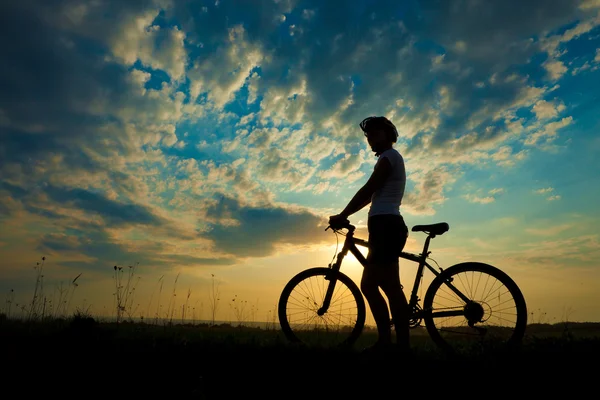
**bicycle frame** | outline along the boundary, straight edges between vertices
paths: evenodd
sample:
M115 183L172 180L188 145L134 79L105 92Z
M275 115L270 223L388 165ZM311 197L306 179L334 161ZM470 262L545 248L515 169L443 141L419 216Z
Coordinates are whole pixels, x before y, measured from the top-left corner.
M438 271L426 261L431 252L428 250L431 240L435 235L428 234L421 254L415 254L402 251L399 257L419 264L408 304L411 315L411 318L420 318L422 312L427 311L418 309L417 305L419 301L417 294L425 266L437 277L444 271L440 266ZM362 265L366 268L368 262L356 245L368 248L368 241L354 237L354 229L348 229L342 250L338 253L336 262L327 266L336 272L340 271L342 262L347 253L351 252ZM335 288L335 280L330 280L323 305L317 312L321 316L327 311ZM443 311L435 312L435 317L443 317L464 315L464 310L455 310L453 311ZM449 280L444 283L466 303L470 302L469 298L462 294Z

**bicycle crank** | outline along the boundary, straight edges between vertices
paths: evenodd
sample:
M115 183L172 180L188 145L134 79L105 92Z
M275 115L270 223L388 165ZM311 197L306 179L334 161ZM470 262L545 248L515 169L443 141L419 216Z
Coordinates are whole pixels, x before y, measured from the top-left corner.
M421 307L417 304L412 307L409 319L409 327L411 328L415 328L421 325L421 323L423 319L422 315L423 315Z

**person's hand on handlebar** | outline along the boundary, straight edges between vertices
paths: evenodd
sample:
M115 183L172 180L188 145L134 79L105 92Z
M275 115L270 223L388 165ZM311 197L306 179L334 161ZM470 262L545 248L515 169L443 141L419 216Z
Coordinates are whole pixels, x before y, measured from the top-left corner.
M330 216L329 221L329 225L334 229L340 229L348 225L349 221L346 216L342 215L343 214L340 214L336 215Z

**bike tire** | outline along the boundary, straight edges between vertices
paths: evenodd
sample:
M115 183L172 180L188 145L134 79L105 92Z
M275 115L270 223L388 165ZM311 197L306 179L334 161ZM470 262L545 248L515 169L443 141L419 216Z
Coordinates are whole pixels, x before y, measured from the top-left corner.
M476 290L474 283L470 289L477 291L483 275L494 278L505 286L514 301L514 306L516 315L512 332L501 326L494 326L485 330L496 329L497 333L501 331L502 335L495 337L493 341L485 342L482 334L479 334L481 340L469 343L470 347L466 351L473 352L473 343L477 343L478 349L483 349L480 345L484 343L486 349L495 348L501 350L514 349L520 345L525 332L527 321L527 309L525 300L521 291L515 282L506 273L491 265L477 262L466 262L454 265L446 269L432 281L426 292L423 305L424 309L424 321L428 332L433 342L443 350L451 354L457 354L461 351L457 348L458 343L451 340L449 336L441 333L436 324L434 316L434 299L436 294L445 282L461 273L470 273L473 277L475 273L479 273L479 279ZM470 299L481 305L481 311L484 312L489 305L483 300ZM474 328L464 327L460 334L467 335L467 331ZM504 308L504 303L498 303ZM500 301L500 293L497 300ZM462 350L467 349L463 346Z
M299 273L295 276L287 283L282 292L278 304L278 315L281 328L285 336L290 342L308 345L315 344L322 346L333 347L349 347L353 345L362 332L365 323L366 311L364 299L361 292L356 284L348 276L341 272L326 268L318 267L305 270ZM290 297L294 289L298 288L304 282L312 278L316 278L317 284L322 279L327 282L334 277L336 278L336 290L338 290L338 285L343 284L350 292L352 297L356 303L356 318L352 318L350 329L347 327L336 335L331 335L332 331L328 331L328 337L319 343L314 332L308 335L307 331L302 331L290 321L292 312L288 313L290 306L293 302ZM316 310L311 310L313 314L313 318L322 318L317 316Z

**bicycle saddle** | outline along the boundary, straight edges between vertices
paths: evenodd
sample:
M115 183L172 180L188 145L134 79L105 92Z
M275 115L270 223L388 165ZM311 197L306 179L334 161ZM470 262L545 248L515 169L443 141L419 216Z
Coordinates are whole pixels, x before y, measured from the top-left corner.
M449 230L449 226L448 223L442 222L440 223L425 225L417 225L413 226L411 230L414 232L421 232L430 233L434 235L441 235Z

